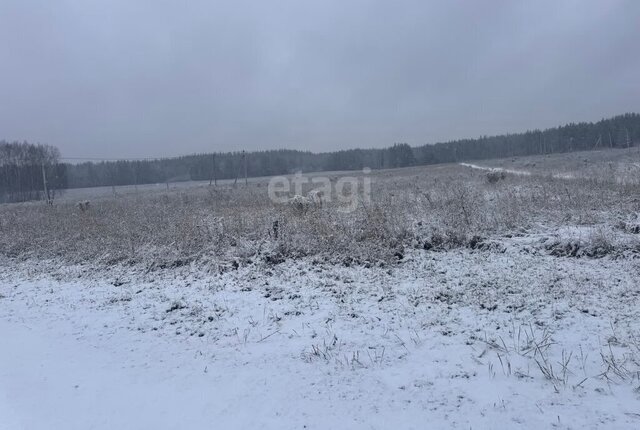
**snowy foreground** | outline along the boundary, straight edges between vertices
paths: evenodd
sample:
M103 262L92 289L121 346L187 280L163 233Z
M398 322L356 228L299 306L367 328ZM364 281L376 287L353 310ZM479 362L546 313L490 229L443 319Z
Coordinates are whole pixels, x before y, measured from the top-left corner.
M593 259L550 256L539 244L540 238L508 238L483 250L462 249L444 252L411 251L398 266L369 268L339 267L311 259L276 264L256 263L238 267L181 267L159 271L121 266L108 272L85 267L56 267L53 263L3 262L0 268L0 429L52 429L393 428L572 428L640 428L640 383L638 375L639 284L640 261L631 257Z

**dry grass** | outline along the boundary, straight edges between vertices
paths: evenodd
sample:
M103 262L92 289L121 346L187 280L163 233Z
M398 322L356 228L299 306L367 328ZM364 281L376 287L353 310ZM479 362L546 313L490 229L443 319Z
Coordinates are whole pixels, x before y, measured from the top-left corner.
M372 201L367 203L362 202L353 213L338 212L339 202L330 203L302 214L269 201L265 183L252 183L247 187L199 187L188 189L156 191L95 200L88 211L80 211L72 201L60 202L51 207L37 203L0 205L0 253L11 258L61 259L67 262L95 262L108 265L120 262L165 266L185 263L193 260L226 262L259 258L275 262L286 258L312 255L346 263L378 264L402 258L406 246L421 247L427 242L432 246L443 248L468 245L472 238L521 233L536 226L577 225L618 222L640 208L634 187L596 178L568 180L542 176L524 176L508 175L498 183L487 183L485 172L454 165L373 172Z

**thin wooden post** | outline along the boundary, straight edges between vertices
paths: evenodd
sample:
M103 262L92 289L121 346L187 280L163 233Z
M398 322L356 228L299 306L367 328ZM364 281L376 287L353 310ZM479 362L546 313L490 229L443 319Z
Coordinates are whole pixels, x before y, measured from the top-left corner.
M215 164L215 153L213 153L212 156L212 161L210 177L210 181L209 185L211 186L213 181L213 183L216 187L217 186L217 182Z
M628 149L630 146L630 137L629 133L628 128L625 127L626 135L626 145Z
M46 200L46 204L51 204L51 201L48 188L46 173L44 162L41 166L42 170L43 183L44 193L44 197Z
M244 172L245 180L245 186L248 186L248 182L247 165L247 158L246 153L243 149Z
M134 175L134 186L136 194L138 193L138 182L137 165L137 161L133 163Z

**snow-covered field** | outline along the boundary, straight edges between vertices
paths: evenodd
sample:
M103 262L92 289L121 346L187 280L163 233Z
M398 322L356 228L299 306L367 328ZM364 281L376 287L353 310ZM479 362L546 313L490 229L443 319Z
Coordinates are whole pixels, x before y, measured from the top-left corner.
M576 259L546 255L535 245L539 241L506 238L498 250L415 251L403 264L390 268L337 267L305 259L272 266L255 265L221 272L215 269L183 267L149 274L123 266L106 273L80 266L57 268L51 263L3 266L0 281L0 333L4 345L0 360L0 428L14 429L161 428L385 428L637 428L640 424L637 333L640 327L638 306L640 261L632 259Z
M546 174L517 175L529 162L514 167L498 162L468 166L441 166L382 172L377 177L379 203L353 215L336 216L332 207L297 215L256 199L267 191L258 186L235 190L198 188L190 191L99 201L86 213L65 202L51 209L27 204L0 208L0 312L0 429L211 429L216 428L343 429L428 428L491 429L499 428L640 429L640 249L637 199L627 185L576 180ZM484 176L488 165L511 175L489 185Z
M495 160L489 160L481 162L482 166L472 165L476 168L485 169L489 168L520 175L541 175L562 179L591 178L614 178L618 183L640 184L640 150L637 146L628 148L623 148L554 154L507 158Z

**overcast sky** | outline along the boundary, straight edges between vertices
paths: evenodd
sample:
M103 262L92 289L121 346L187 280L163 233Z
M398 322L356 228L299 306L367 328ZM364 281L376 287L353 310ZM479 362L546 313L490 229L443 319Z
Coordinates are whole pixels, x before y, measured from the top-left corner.
M590 121L630 111L640 111L640 0L510 1L286 1L38 0L0 0L0 139L48 143L58 146L65 156L110 157L163 156L208 151L290 148L318 151L357 147L379 147L403 141L415 145L452 139L548 127L572 121Z

